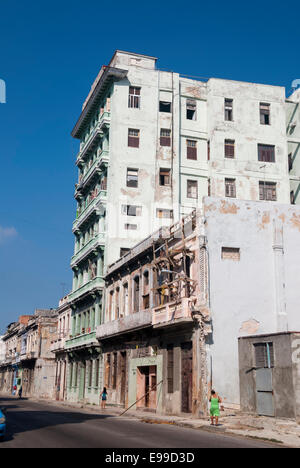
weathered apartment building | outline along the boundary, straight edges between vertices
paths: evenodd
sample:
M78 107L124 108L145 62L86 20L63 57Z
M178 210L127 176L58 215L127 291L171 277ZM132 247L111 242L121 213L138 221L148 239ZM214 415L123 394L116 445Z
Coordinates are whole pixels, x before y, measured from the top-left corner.
M300 380L300 321L298 312L299 294L298 282L300 259L300 207L267 202L253 202L206 197L201 210L192 213L170 228L163 229L148 237L108 268L104 323L97 328L97 336L102 348L104 360L104 384L108 389L110 403L158 411L169 414L192 413L196 415L207 413L207 392L212 387L218 391L227 407L244 409L259 414L300 419L300 401L298 395Z
M0 390L12 394L14 386L18 389L22 386L23 396L38 396L42 398L53 398L55 375L55 361L53 353L51 351L51 343L57 327L57 315L55 310L49 310L37 309L33 316L21 316L18 321L8 326L6 334L2 338L5 348L5 360L0 362Z
M203 195L261 201L267 200L283 203L298 203L297 178L297 156L299 144L299 93L295 92L287 101L284 87L272 86L218 79L192 79L173 72L159 70L156 65L157 58L117 50L108 65L102 67L83 105L81 113L71 134L81 142L76 161L79 175L75 190L77 209L73 227L75 247L71 263L73 274L73 287L68 299L70 314L70 334L65 341L66 356L69 363L66 380L68 398L72 400L84 400L94 403L99 402L99 389L102 384L102 355L95 331L104 321L105 277L109 266L125 254L135 245L161 227L169 226L202 205Z

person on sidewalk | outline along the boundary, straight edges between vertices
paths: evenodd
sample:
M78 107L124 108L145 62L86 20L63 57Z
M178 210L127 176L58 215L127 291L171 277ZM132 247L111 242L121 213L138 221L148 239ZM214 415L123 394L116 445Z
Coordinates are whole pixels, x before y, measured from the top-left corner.
M20 386L18 394L20 400L21 398L22 400L22 386Z
M105 409L106 405L107 397L107 391L105 386L101 395L102 402L101 400L101 409Z
M220 404L222 401L218 394L213 390L211 390L211 395L209 400L211 404L210 408L211 424L212 425L218 426L219 419L220 415ZM215 420L215 425L214 423Z

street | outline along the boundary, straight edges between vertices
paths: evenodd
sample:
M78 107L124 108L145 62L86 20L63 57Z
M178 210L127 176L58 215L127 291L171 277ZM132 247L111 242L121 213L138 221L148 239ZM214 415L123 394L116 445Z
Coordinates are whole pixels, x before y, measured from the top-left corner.
M148 424L134 418L113 416L109 414L109 408L101 413L92 412L84 410L71 409L50 403L44 403L27 400L20 400L10 397L0 398L0 407L4 408L7 420L7 435L4 441L0 443L0 448L273 448L275 445L201 430L190 429L170 425Z

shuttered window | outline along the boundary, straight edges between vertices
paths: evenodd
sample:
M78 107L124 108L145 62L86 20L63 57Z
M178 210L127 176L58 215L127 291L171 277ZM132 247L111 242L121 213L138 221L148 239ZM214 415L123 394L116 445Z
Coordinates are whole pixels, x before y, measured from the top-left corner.
M187 149L187 159L193 160L197 160L197 141L193 140L186 139Z
M199 199L198 198L198 182L193 180L187 180L187 198Z
M129 87L129 92L128 107L131 108L140 108L140 100L141 88L139 87L131 87L133 86Z
M221 258L224 260L228 260L239 261L240 259L240 250L239 248L227 247L222 247L222 249Z
M260 181L259 184L259 199L262 200L271 201L275 201L277 200L276 187L276 183L270 182Z
M127 171L127 179L126 181L127 187L136 188L138 187L138 170L136 169L132 169L128 168Z
M160 145L162 146L166 146L170 147L171 145L171 130L169 129L161 129L160 132Z
M270 125L270 104L264 103L260 103L260 124L265 125Z
M128 146L131 147L138 148L139 146L139 141L140 131L137 129L130 129L132 128L128 129Z
M162 186L169 186L171 182L170 173L171 173L170 169L160 169L159 178L159 184Z
M233 100L231 99L225 99L225 120L228 121L233 121Z
M234 158L235 156L235 142L234 140L230 140L226 139L225 142L225 158Z
M258 144L258 161L267 162L275 162L275 146L273 145L268 145Z
M225 196L227 197L236 198L236 184L235 179L225 179Z
M274 367L274 349L272 341L267 343L258 343L254 344L255 354L255 367L260 368L270 368Z

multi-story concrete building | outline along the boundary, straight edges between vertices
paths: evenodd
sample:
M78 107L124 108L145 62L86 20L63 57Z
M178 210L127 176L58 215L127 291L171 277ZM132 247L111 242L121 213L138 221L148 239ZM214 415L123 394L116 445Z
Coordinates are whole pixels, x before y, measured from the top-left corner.
M6 357L0 368L0 389L5 392L12 393L15 386L19 389L21 385L25 396L34 396L44 398L53 398L55 386L55 360L50 348L52 338L57 328L57 315L55 310L50 310L36 309L34 316L21 316L18 322L9 325L6 333L3 338L6 348Z
M104 354L104 381L109 390L110 402L114 404L147 408L172 414L181 412L204 413L207 409L207 393L212 386L222 397L226 407L237 408L242 407L260 414L299 418L300 405L297 393L300 378L299 341L300 320L297 310L300 299L298 284L300 259L300 209L295 206L266 202L256 202L206 197L201 210L189 215L182 222L149 237L108 268L105 313L104 323L97 328L97 336ZM238 346L238 339L245 339L243 346Z
M80 174L75 189L77 208L73 229L75 237L75 248L71 263L73 274L73 286L69 299L72 310L71 337L66 342L66 348L73 362L78 368L71 379L71 365L69 371L73 399L88 399L93 403L98 391L98 386L89 389L87 368L90 358L101 365L102 358L97 345L95 330L103 321L103 300L104 278L107 267L140 241L162 226L169 226L201 205L204 195L253 200L271 200L288 204L290 200L290 185L286 128L286 104L284 87L279 87L217 79L204 80L191 78L176 73L159 70L156 65L157 58L117 50L108 65L102 67L83 105L81 114L71 134L81 142L76 161ZM97 363L93 379L98 375Z

